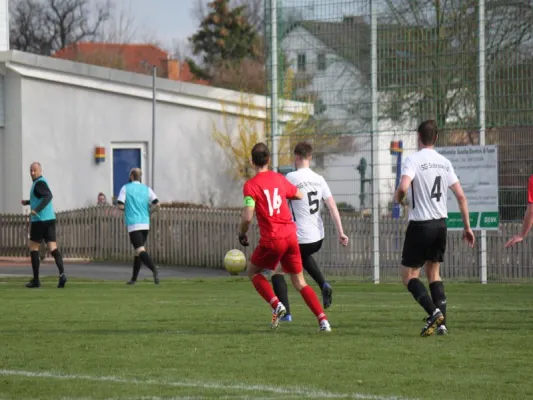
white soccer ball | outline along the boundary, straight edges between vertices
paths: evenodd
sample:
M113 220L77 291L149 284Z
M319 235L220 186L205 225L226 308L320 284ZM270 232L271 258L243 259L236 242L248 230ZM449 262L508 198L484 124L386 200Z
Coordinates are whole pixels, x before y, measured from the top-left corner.
M227 271L232 275L237 275L241 272L245 270L246 266L246 258L243 252L237 249L232 249L225 254L224 261L224 266Z

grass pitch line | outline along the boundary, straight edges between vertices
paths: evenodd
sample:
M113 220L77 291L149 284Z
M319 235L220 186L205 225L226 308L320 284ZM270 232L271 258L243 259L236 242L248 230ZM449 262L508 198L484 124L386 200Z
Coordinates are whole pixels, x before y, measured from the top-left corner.
M113 376L97 376L66 374L44 371L40 372L36 372L21 370L14 370L0 369L0 376L14 376L36 378L45 378L63 380L81 380L97 382L105 382L125 384L148 385L154 385L175 387L205 389L212 390L227 390L257 392L265 392L286 395L296 395L307 398L334 399L380 400L415 400L395 396L391 397L372 395L357 393L346 394L300 388L286 388L273 386L263 385L226 384L222 383L203 381L178 381L156 380L146 380L130 379Z
M147 396L137 396L133 397L109 397L102 400L212 400L214 396L207 397L189 396L175 396L169 397ZM242 396L216 396L217 400L279 400L279 396L268 397ZM93 398L89 397L63 397L57 400L94 400ZM284 395L284 400L297 399L301 397L290 396L286 397ZM0 400L8 400L4 399L0 398Z

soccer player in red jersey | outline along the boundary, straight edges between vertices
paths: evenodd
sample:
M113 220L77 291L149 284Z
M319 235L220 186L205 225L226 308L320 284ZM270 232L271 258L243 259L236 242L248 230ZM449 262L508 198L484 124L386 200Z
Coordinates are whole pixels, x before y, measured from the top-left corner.
M533 175L529 177L528 184L528 205L525 214L520 234L513 236L505 245L505 247L512 247L518 243L522 242L529 232L533 224Z
M305 281L296 230L286 199L302 199L302 193L281 174L269 171L268 166L270 159L270 153L268 147L263 143L257 143L251 151L252 163L257 175L246 182L243 189L244 201L245 206L242 215L239 236L239 241L244 247L249 245L247 235L255 210L260 232L260 241L252 255L247 269L248 275L257 291L273 308L272 328L276 328L286 313L285 307L276 297L270 284L262 273L264 269L274 270L280 262L284 272L290 276L293 286L302 296L308 306L318 319L320 330L330 332L331 328L320 302L315 292Z

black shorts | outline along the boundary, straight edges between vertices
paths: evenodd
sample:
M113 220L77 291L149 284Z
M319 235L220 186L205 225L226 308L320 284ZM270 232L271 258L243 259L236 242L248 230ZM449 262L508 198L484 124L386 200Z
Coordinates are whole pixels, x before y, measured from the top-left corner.
M142 247L144 247L148 236L149 230L137 230L139 231L135 231L129 232L130 240L131 243L135 250L136 249Z
M311 243L299 244L300 251L302 259L306 258L319 251L321 248L323 240L322 239L318 241Z
M31 222L30 229L30 239L32 242L41 243L43 240L47 243L52 242L56 242L56 220L50 220L46 221L37 221Z
M419 268L423 266L426 261L439 262L443 262L447 241L447 228L445 218L440 220L420 221L410 221L407 228L404 243L402 255L402 265L406 267Z

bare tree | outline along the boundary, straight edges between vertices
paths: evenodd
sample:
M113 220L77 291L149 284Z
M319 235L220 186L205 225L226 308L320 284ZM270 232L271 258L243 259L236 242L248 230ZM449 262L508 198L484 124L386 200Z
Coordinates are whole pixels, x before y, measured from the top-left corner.
M127 9L123 8L114 8L110 12L110 18L103 22L96 38L95 39L101 42L110 43L119 43L123 44L132 42L139 33L139 27L136 20L131 11L131 6Z
M172 42L172 49L170 53L176 59L182 61L188 58L195 58L192 51L192 47L189 41L185 39L174 39Z
M435 117L442 128L448 125L466 127L477 127L478 45L478 27L477 2L462 0L386 0L387 9L382 16L382 23L389 24L378 36L378 54L380 74L379 79L380 89L388 92L389 115L400 118L406 115L416 118ZM487 76L498 76L493 72L505 69L509 71L520 63L520 56L533 39L533 4L528 0L507 1L501 0L489 0L486 9L486 54ZM487 90L491 92L491 85L498 84L497 80L487 81Z
M54 52L70 44L95 39L98 35L103 24L111 18L111 8L109 0L105 2L99 2L93 8L91 0L13 0L10 9L10 42L11 48L43 55L50 55Z

